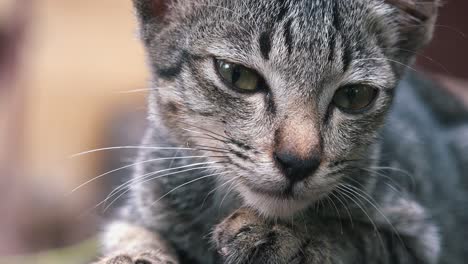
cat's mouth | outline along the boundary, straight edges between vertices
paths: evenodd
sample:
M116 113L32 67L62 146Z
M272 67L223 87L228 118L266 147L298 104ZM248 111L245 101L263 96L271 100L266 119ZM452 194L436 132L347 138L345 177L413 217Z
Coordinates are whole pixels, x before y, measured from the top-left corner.
M300 199L299 195L295 192L294 191L294 186L295 185L291 184L290 185L282 189L274 190L264 189L251 186L249 186L250 190L255 193L259 195L262 195L267 197L271 197L271 199L281 199L296 200L300 200Z
M275 218L277 217L282 218L288 218L304 210L312 203L311 199L304 196L301 196L294 192L293 188L287 188L283 190L274 191L256 188L252 188L245 186L241 186L239 191L246 205L247 205L255 209L265 216Z

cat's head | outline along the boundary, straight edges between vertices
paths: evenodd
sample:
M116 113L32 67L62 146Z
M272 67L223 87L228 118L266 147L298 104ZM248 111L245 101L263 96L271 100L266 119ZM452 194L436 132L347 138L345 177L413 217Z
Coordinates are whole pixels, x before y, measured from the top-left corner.
M373 142L391 104L395 87L417 50L430 40L437 11L437 1L408 0L164 0L133 0L140 18L142 38L146 47L156 89L151 95L150 107L159 120L167 126L180 142L203 150L214 161L221 161L226 173L222 178L224 182L230 182L248 204L268 216L287 216L303 209L330 192L349 177L367 173L356 169L356 161L363 167L370 160L369 147Z

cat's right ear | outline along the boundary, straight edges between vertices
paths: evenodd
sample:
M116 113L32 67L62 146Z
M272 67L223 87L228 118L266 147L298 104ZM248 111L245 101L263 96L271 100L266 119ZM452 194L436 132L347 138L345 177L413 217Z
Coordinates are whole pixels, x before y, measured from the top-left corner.
M144 25L148 23L162 23L166 20L166 16L167 16L170 8L170 4L175 0L132 0L141 24Z
M132 0L134 5L139 22L140 26L140 37L146 44L154 38L154 36L164 28L168 21L171 11L176 0Z

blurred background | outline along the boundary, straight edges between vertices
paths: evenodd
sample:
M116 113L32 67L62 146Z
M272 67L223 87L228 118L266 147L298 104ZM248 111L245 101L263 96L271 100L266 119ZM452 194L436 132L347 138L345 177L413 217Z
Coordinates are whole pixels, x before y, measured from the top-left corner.
M135 22L130 0L0 0L0 264L7 263L55 263L84 264L95 256L97 245L94 238L105 213L102 206L96 207L128 172L124 170L103 177L76 190L76 188L99 174L123 166L131 161L132 151L109 151L93 153L72 158L71 155L95 148L137 144L144 130L145 88L148 79L143 52L136 35ZM418 70L427 73L445 88L468 103L468 52L468 1L447 0L441 14L434 41L418 59Z

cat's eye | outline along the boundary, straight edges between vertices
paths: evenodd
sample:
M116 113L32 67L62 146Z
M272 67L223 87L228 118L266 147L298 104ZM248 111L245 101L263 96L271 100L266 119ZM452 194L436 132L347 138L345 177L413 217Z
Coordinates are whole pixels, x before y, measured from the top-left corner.
M255 71L241 65L229 62L222 60L216 60L215 65L219 74L225 83L229 86L241 92L255 92L259 90L264 88L265 83L263 78Z
M340 88L335 94L333 100L333 104L345 112L353 113L357 113L365 109L371 105L377 97L378 91L377 89L371 86L365 85L351 85Z

